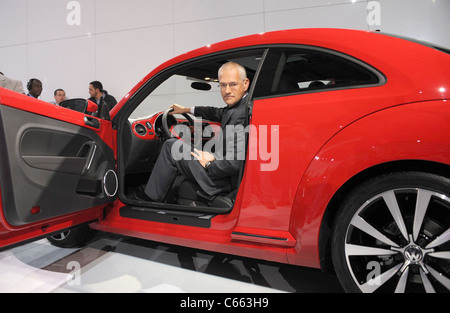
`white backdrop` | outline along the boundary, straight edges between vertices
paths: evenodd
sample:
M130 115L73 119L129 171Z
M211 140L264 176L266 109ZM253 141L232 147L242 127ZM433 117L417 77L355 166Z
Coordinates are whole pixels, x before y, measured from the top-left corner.
M163 61L190 50L212 43L249 34L292 28L326 27L371 30L379 29L385 32L413 37L450 47L450 0L444 0L243 0L80 0L76 1L62 0L0 0L0 71L7 76L22 80L25 86L29 78L37 77L43 82L44 90L40 98L45 101L53 101L53 91L58 88L66 89L68 97L88 97L88 85L90 81L100 80L106 89L119 100L144 76Z

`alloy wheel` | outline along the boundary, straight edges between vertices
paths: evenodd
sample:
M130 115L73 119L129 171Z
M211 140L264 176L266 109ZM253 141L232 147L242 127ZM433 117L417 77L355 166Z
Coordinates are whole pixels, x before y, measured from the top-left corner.
M363 292L450 292L450 199L442 193L422 188L396 188L387 191L381 192L364 203L356 212L351 219L345 234L345 257L348 270L356 286Z
M67 231L63 232L62 232L58 234L51 236L51 238L57 241L61 241L65 239L69 236L70 232L70 230Z

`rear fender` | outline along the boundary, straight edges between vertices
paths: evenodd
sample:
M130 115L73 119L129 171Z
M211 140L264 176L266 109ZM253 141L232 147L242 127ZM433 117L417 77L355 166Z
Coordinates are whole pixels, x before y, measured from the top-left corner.
M450 143L448 137L450 130L450 112L447 100L437 100L403 105L379 111L356 121L346 127L330 139L318 152L306 171L298 188L292 212L290 229L298 244L288 254L289 263L320 267L319 256L319 235L324 215L330 202L343 185L357 175L370 168L395 161L399 164L402 161L408 162L412 160L425 161L450 165ZM323 231L327 231L330 227L323 227Z

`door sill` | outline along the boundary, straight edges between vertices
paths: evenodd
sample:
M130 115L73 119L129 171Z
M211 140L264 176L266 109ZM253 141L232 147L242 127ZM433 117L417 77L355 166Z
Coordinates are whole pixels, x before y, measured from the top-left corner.
M120 217L123 217L141 220L165 223L172 224L205 228L211 228L211 219L216 215L210 214L182 211L170 210L162 208L149 208L133 206L125 206L119 209Z

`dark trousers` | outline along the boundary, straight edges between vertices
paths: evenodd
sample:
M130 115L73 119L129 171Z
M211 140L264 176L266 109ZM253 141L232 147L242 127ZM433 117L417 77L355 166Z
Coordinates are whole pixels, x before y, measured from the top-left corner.
M145 189L145 193L153 200L157 202L162 202L178 175L182 175L185 178L196 182L208 195L213 196L226 191L231 191L231 187L229 181L225 180L217 180L209 176L208 173L194 157L190 155L191 148L190 145L176 139L169 139L164 143L148 182Z

